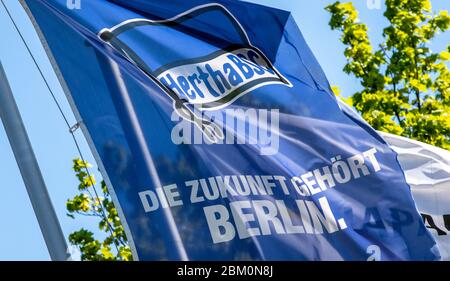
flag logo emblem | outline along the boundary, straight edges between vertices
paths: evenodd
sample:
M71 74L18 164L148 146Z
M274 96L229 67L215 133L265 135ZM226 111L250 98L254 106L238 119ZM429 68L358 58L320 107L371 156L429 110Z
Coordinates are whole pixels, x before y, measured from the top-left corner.
M100 31L98 36L140 69L151 79L173 100L174 110L182 117L195 123L213 143L223 138L223 133L217 125L195 113L192 106L202 110L216 110L226 107L242 96L258 88L271 84L279 84L292 87L291 83L278 71L264 53L252 44L244 28L228 9L221 5L215 3L195 7L170 19L162 20L151 20L143 18L126 20L111 28L106 28ZM164 52L165 61L161 62L141 50L135 50L126 34L143 28L154 28L149 32L156 34L170 35L174 42L182 41L183 43L174 45L172 52ZM193 18L202 23L201 17L208 13L217 13L215 17L222 21L225 29L224 36L214 34L204 34L200 33L189 37L190 33L199 31L191 24ZM179 54L184 52L188 48L206 49L204 54L190 57L180 57ZM182 37L188 37L189 44L183 41ZM149 45L153 42L150 38Z

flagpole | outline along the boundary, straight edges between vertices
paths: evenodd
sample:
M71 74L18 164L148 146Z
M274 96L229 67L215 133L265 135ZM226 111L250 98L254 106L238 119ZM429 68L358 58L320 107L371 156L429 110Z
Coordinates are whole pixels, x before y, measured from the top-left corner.
M36 216L50 256L53 261L61 261L68 260L69 256L67 244L51 201L42 175L19 111L6 75L1 62L0 63L0 117L2 121L25 185Z

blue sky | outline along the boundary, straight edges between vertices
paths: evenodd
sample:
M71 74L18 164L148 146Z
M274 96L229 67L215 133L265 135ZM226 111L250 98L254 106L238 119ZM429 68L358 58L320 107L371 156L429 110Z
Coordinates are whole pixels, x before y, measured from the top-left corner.
M82 227L95 230L96 222L88 218L72 219L66 216L65 201L76 193L77 182L71 169L71 160L78 155L70 135L38 72L3 8L0 8L0 59L5 68L37 157L51 197L65 235ZM48 260L49 256L47 251L17 166L2 126L0 124L0 221L2 226L0 230L0 260ZM344 46L339 42L339 32L331 31L328 25L329 16L323 8L335 0L250 0L253 2L288 10L292 12L305 38L325 72L331 84L339 85L344 95L349 95L359 89L357 80L343 73L342 69L345 63L343 55ZM35 56L70 121L74 124L74 118L62 91L30 22L17 0L4 0L23 33ZM365 0L355 0L355 5L360 12L360 19L369 25L371 39L374 44L380 43L382 30L386 23L382 16L383 10L369 9ZM438 35L431 47L434 51L442 50L450 41L450 33ZM76 133L82 147L83 152L90 162L95 163L81 132ZM432 0L434 10L446 9L450 11L450 2L446 0Z

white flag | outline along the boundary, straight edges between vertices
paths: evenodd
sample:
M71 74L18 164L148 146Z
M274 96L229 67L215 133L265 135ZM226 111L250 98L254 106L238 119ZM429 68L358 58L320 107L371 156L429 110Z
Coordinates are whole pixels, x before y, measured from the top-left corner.
M404 170L407 183L411 186L413 195L418 209L424 219L425 224L435 238L440 250L443 260L450 260L450 151L436 147L420 142L390 134L379 132L382 136L390 145L392 149L398 153L398 159L403 170Z

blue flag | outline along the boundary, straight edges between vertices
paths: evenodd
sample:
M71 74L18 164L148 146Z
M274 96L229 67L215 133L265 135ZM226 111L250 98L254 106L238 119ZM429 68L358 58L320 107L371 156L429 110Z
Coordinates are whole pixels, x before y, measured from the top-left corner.
M99 0L81 1L51 0L23 0L22 3L32 18L76 114L82 123L84 131L115 200L136 258L143 260L435 260L440 258L433 239L425 227L416 208L396 155L373 129L347 109L340 107L322 71L289 12L235 0L172 0L164 1L142 0Z

